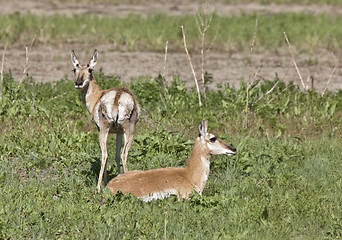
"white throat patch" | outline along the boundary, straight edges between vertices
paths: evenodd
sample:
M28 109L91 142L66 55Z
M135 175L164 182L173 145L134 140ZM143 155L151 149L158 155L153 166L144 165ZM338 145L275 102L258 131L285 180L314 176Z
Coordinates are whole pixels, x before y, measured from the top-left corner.
M209 158L203 157L202 155L201 159L203 166L203 172L201 174L200 185L198 186L199 188L199 194L202 195L202 192L205 186L209 176L210 168L210 163Z

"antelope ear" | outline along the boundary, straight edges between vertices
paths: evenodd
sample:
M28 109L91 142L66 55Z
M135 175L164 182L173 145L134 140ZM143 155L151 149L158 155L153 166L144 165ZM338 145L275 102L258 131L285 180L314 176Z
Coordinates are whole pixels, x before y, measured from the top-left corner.
M203 120L199 126L199 131L201 136L205 136L207 134L208 124L208 120L205 120L203 123Z
M94 53L90 61L89 66L92 70L95 66L97 62L98 57L98 53L96 49L95 49Z
M71 60L75 68L76 66L77 65L79 64L79 62L75 54L74 50L72 50L71 55Z

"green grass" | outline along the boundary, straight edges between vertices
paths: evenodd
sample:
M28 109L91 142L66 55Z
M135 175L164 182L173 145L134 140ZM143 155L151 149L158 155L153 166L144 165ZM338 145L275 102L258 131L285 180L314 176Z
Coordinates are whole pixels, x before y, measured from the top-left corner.
M16 82L9 74L4 76L0 113L0 239L56 239L102 239L106 238L147 239L290 239L338 239L342 237L342 161L341 127L342 123L342 92L333 93L329 92L323 96L315 91L302 92L294 85L280 82L272 93L255 102L275 84L276 79L253 85L249 92L249 128L244 128L246 96L246 86L242 81L239 89L221 85L216 91L208 90L207 107L200 109L197 102L197 96L194 90L187 91L179 77L175 77L171 85L166 87L163 77L152 79L145 77L134 79L129 85L143 108L134 142L128 156L128 169L147 169L170 166L183 166L198 132L197 127L201 120L209 118L209 130L236 146L239 154L229 159L222 156L212 157L211 172L202 197L194 193L190 200L176 201L175 197L146 204L132 196L112 195L106 190L105 196L96 193L96 184L100 166L100 151L97 131L80 99L80 92L74 89L73 81L64 78L54 83L38 84L28 79L19 89ZM109 157L109 177L116 177L116 167L114 162L115 142L112 136L108 141ZM105 88L124 84L116 77L107 78L100 71L96 76L100 85Z
M79 15L71 17L55 15L49 17L30 15L11 14L11 15L0 15L0 42L3 46L7 41L11 44L17 43L22 44L28 44L36 36L36 43L61 44L73 43L78 44L82 43L95 44L108 43L113 44L113 49L127 51L138 50L142 51L153 50L162 51L165 46L165 41L169 40L169 48L174 51L183 51L182 35L179 26L184 25L189 49L199 49L200 40L194 17L189 15L185 16L169 16L158 14L145 17L131 15L121 18L112 18L107 16L93 15ZM261 50L277 49L285 44L283 32L287 32L288 37L293 44L308 51L321 47L331 50L342 47L342 32L341 28L342 22L342 16L333 16L324 14L316 16L303 13L286 13L274 15L259 14L258 29L256 43L256 47ZM207 34L207 46L217 35L213 49L229 51L235 51L249 48L250 42L253 36L256 15L247 15L227 17L214 15L213 23Z

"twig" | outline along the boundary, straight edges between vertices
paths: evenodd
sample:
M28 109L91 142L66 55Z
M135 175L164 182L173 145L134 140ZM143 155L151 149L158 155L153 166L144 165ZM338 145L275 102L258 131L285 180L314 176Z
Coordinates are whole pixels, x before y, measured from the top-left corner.
M248 70L249 74L248 75L248 81L246 95L246 100L245 117L245 128L248 128L248 113L249 95L249 85L252 83L250 83L251 65L251 58L249 59ZM252 42L251 41L250 50L250 56L252 55L254 46L255 44L257 31L258 21L258 16L257 14L255 25Z
M165 89L166 89L165 83L166 75L166 71L167 55L168 45L168 41L166 41L165 45L165 49L164 64L162 78L163 78L161 83L162 84L161 89L164 96L165 102L166 100L166 105L168 105L169 104L168 97L167 93ZM161 94L160 97L162 100Z
M333 69L328 79L325 89L323 91L323 96L327 90L328 87L331 81L333 75L335 71L340 63L341 59L340 59L338 60L337 60Z
M257 70L254 75L254 79L253 82L255 82L258 75L262 66L263 62L263 60L260 60L260 63ZM254 84L249 84L248 89L246 91L248 90L249 91L251 87L255 87L260 83L258 82L257 84L253 85ZM237 102L241 101L239 100L245 95L242 95L235 101Z
M220 23L218 23L218 24L215 35L209 46L206 51L207 54L211 49L217 38L219 29L220 27Z
M202 6L201 5L198 11L196 16L195 14L195 18L198 29L201 35L201 50L200 48L201 56L201 75L203 87L203 93L205 100L206 98L206 90L204 74L204 51L205 35L208 29L210 28L212 20L212 14L213 10L212 9L208 16L205 14Z
M263 58L262 60L261 58L260 63L257 70L254 75L253 81L255 81L259 73L263 63Z
M279 81L277 81L269 91L268 91L257 99L253 104L255 104L260 100L272 92L279 83Z
M248 128L248 112L249 96L249 84L251 83L248 83L247 86L246 96L246 100L245 115L245 128Z
M3 53L2 58L1 71L0 88L0 93L1 105L2 105L3 87L3 76L4 70L3 72L4 67L4 63L5 55L7 47L7 44L9 43L6 42Z
M31 43L29 49L26 45L26 59L23 72L22 75L22 76L19 82L18 87L20 86L24 79L27 71L28 70L28 66L30 54L33 44L35 40L36 36L35 35Z
M298 68L295 60L292 48L286 34L286 32L284 32L285 39L288 45L288 46L290 53L290 54L292 58L293 63L301 81L302 87L306 90L307 90L307 86L305 84Z
M165 77L166 74L166 69L167 55L168 45L168 41L166 41L165 46L165 51L164 62L163 73Z
M252 54L256 39L257 30L258 24L258 16L257 14L255 25L253 36L253 37L250 47L250 53Z
M192 72L195 82L198 95L199 103L200 108L202 105L201 100L201 96L198 83L195 72L194 71L190 56L187 48L185 35L184 30L183 24L181 27L180 25L182 32L183 36L183 40L185 51L187 55L189 64L191 68Z
M202 34L201 47L201 75L203 87L203 92L205 100L206 98L206 89L204 75L204 49L205 33L206 29L205 29Z
M278 97L286 91L290 86L289 84L285 89L282 89L284 90L269 100L265 105L267 105L268 104L276 98ZM259 111L260 108L259 108L255 111Z

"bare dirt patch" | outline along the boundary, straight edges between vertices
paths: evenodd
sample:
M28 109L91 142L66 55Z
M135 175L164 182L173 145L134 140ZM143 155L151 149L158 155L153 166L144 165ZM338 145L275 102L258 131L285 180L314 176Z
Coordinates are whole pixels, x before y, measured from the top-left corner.
M70 45L56 46L42 45L34 46L31 51L28 73L38 82L50 82L59 80L66 75L69 79L73 79L72 68L70 57L71 49L75 50L81 62L85 63L89 60L94 49L97 48L99 52L99 62L97 66L97 70L103 68L105 75L115 75L120 76L123 81L127 82L139 76L150 76L153 78L163 71L164 63L164 53L152 52L121 52L113 51L113 45L90 46ZM242 78L246 81L253 81L255 72L257 75L256 79L274 80L276 72L280 79L286 82L292 81L300 86L300 80L287 49L281 49L277 52L257 53L234 53L210 52L206 57L205 70L213 76L213 81L209 86L213 89L219 83L237 86ZM296 61L303 78L305 81L310 75L314 77L315 89L324 90L337 61L336 57L330 52L321 49L317 51L317 56L313 56L314 60L308 59L306 54L296 56ZM194 82L187 59L186 54L181 52L174 52L170 51L167 56L166 73L167 79L171 80L173 75L180 75L180 79L186 83L186 87L194 87ZM16 79L20 79L23 71L25 60L25 49L12 47L6 51L4 69L7 73L10 69ZM332 76L328 89L332 90L341 88L342 78L341 68L339 66ZM200 78L200 54L192 54L192 60L198 78ZM310 61L316 62L310 66ZM249 73L249 65L251 70Z

